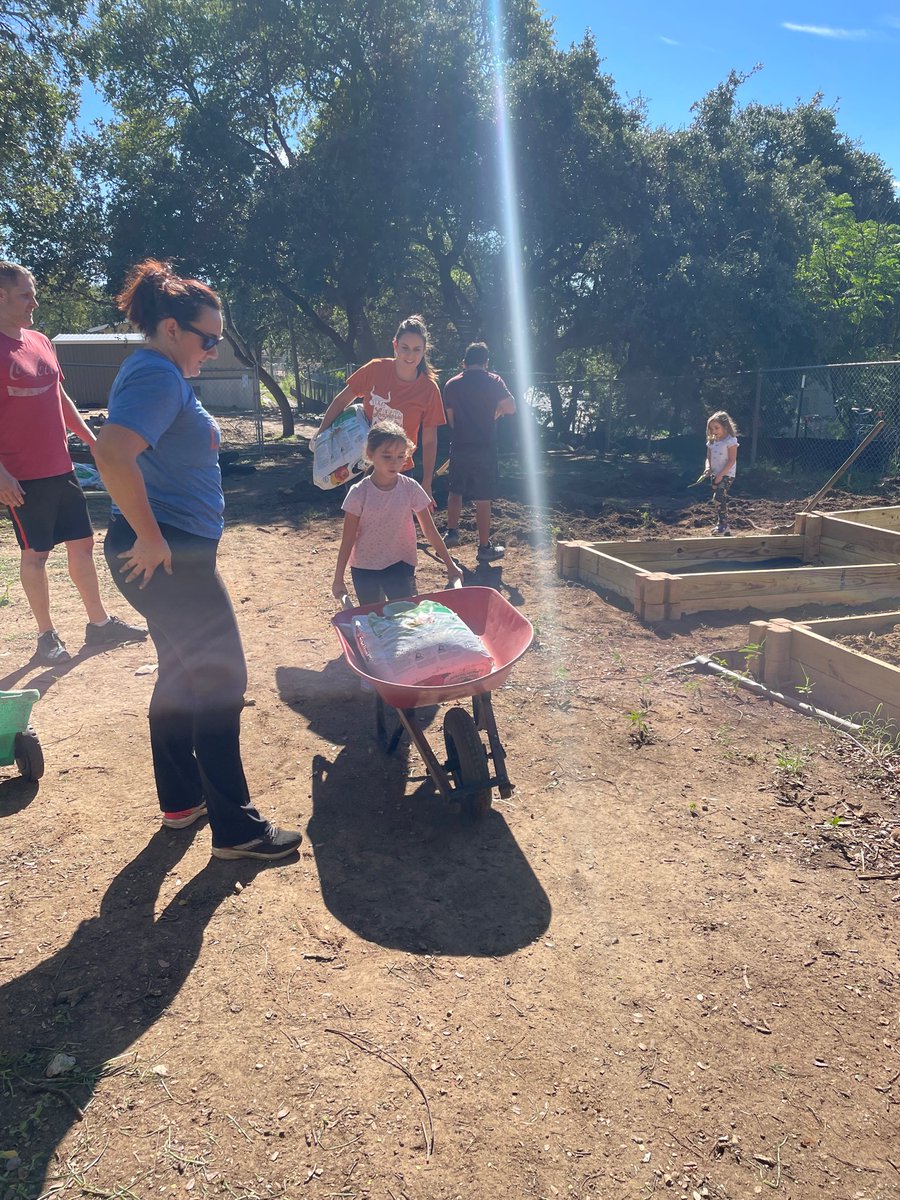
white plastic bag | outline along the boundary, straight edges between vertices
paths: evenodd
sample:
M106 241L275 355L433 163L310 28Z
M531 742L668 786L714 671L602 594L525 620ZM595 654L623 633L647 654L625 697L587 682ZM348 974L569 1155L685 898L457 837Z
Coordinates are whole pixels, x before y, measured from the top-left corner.
M489 674L494 668L493 660L480 639L455 612L434 601L425 600L417 603L401 602L386 605L382 615L371 613L353 618L354 635L368 673L383 680L400 684L439 686L471 681Z
M366 465L364 460L366 443L370 427L361 404L353 404L343 411L329 428L312 438L309 445L313 452L313 480L315 485L324 490L329 490L348 482L364 472Z

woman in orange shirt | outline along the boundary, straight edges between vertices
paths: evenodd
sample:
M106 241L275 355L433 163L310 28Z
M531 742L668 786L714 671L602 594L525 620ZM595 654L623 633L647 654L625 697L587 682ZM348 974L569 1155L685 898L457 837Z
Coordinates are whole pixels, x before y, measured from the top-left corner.
M363 398L365 415L373 425L388 420L399 423L413 444L418 442L421 428L422 465L423 471L422 486L433 503L432 486L437 450L437 428L446 421L436 374L427 358L428 342L427 328L421 315L413 315L401 322L393 340L394 358L373 359L352 373L345 386L334 398L324 415L317 433L323 432L358 396ZM404 465L405 472L413 467L411 454Z

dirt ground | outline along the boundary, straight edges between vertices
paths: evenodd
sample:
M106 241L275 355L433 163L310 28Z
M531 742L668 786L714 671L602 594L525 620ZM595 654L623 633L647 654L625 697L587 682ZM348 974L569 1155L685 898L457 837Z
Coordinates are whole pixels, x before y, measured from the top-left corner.
M11 528L0 527L0 688L37 686L44 694L33 715L48 765L39 787L0 767L0 1155L0 1196L145 1199L152 1196L412 1200L727 1198L890 1200L900 1196L900 1036L895 918L900 897L899 791L892 759L730 686L671 668L695 655L743 648L750 614L703 617L652 631L590 589L556 579L513 481L497 520L509 552L493 581L534 623L537 640L494 701L516 794L470 826L436 797L414 752L387 759L373 742L373 698L360 693L337 652L330 587L339 530L336 501L308 488L305 458L286 448L252 473L227 477L229 522L220 557L244 636L251 679L243 732L247 773L261 811L280 824L305 830L301 857L273 867L210 860L208 828L162 831L151 779L146 722L154 656L148 644L83 655L52 673L29 665L34 630L16 578ZM707 530L707 506L592 484L601 470L559 459L551 468L548 536L632 537ZM74 651L84 618L58 554L51 564L57 625ZM795 505L755 499L735 512L738 531L789 520ZM440 568L422 555L421 588L441 586ZM45 1069L57 1053L76 1060L66 1074L50 1080ZM123 601L104 577L111 610L123 613ZM429 727L432 746L441 751L440 712ZM470 525L459 557L475 562ZM91 502L102 528L104 499Z
M840 635L834 639L856 650L895 665L900 665L900 633L895 629L889 632L877 633Z

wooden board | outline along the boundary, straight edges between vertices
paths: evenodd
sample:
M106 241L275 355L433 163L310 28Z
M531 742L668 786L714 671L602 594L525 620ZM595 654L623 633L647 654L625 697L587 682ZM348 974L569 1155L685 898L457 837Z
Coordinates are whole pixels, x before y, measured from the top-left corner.
M738 562L790 557L802 558L803 536L795 534L739 537L735 538L694 538L585 543L593 550L640 566L645 569L662 570L677 575L679 564L692 565L720 561Z
M821 522L821 533L822 543L834 541L838 548L838 554L843 547L850 553L866 552L872 556L871 561L886 562L900 562L900 533L861 522L850 522L836 518L831 515L823 515Z
M685 601L722 599L727 600L737 597L750 598L745 601L758 607L758 600L768 594L790 597L808 595L811 602L819 603L821 594L827 593L838 598L844 594L846 602L861 601L871 589L886 588L880 595L900 595L900 564L887 563L839 567L806 567L745 571L729 573L707 572L682 577L683 583L682 596Z
M874 552L863 546L856 547L830 537L823 536L820 541L817 559L820 565L825 566L858 565L890 561L890 556L876 556Z
M890 631L900 623L900 611L892 610L887 612L863 614L833 618L820 618L802 622L804 627L830 638L840 635Z
M591 546L582 550L579 562L582 578L586 576L596 583L596 586L605 587L633 603L635 599L636 578L643 572L631 563L614 558L610 555L597 553Z
M878 709L878 720L900 722L900 668L884 662L874 657L832 641L803 626L795 626L792 631L790 658L790 675L793 685L805 686L807 678L813 687L809 695L812 703L820 706L826 704L844 715L874 714Z
M828 515L832 517L842 520L864 524L884 529L900 531L900 506L891 506L866 509L844 510L833 512Z

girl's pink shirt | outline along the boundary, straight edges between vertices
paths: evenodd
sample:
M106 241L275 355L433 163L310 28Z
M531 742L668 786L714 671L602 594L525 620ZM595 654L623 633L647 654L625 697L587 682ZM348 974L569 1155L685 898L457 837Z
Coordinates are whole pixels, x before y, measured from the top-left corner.
M343 510L359 517L357 536L349 560L350 565L358 568L379 570L401 561L416 566L417 550L414 514L430 508L431 502L424 490L416 481L405 475L399 475L395 486L387 492L376 487L370 475L350 488L342 506Z

